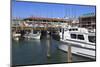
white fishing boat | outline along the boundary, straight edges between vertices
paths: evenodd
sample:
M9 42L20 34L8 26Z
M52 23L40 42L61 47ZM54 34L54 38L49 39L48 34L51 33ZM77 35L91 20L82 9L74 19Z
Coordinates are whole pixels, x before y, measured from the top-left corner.
M14 32L13 31L12 36L14 40L19 40L19 37L22 35L18 32Z
M21 34L17 32L13 32L12 35L12 37L20 37L21 35Z
M60 39L61 37L60 42L64 44L60 45L59 44L59 48L62 50L67 52L68 46L70 45L72 49L72 53L75 54L90 58L95 59L96 57L96 53L95 55L96 51L95 53L96 49L96 45L95 40L95 36L96 38L95 33L89 33L87 29L83 28L74 27L70 28L62 28L62 32L60 34Z
M24 36L25 38L32 39L40 39L41 35L42 34L38 31L34 31L32 29L30 33L26 33Z

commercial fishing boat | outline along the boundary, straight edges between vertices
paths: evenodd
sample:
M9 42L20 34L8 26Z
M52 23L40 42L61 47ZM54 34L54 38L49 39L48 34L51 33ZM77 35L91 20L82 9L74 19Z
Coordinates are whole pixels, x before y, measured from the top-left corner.
M16 31L12 33L12 36L14 40L19 40L19 37L22 35L17 31L16 33Z
M95 55L96 51L95 53L96 49L96 38L95 40L96 37L95 32L89 33L87 29L85 28L72 27L68 28L62 28L61 32L60 33L60 42L64 44L59 45L59 49L63 50L63 51L67 52L68 48L68 46L71 46L72 53L78 55L79 55L93 59L97 58L96 57L96 53Z
M29 33L28 31L24 36L25 38L32 39L40 39L41 35L42 34L38 31L34 31L32 29Z

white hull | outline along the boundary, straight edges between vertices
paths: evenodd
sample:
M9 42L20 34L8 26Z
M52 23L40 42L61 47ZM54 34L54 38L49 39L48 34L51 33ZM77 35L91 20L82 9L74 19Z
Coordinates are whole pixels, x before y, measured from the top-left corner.
M76 40L67 39L65 40L63 39L59 40L63 43L66 43L64 44L68 43L72 45L77 46L83 47L91 49L95 49L95 43L93 43L82 41L78 40L80 41Z
M13 33L13 37L20 37L22 35L18 33Z
M22 35L18 33L13 33L12 36L14 40L18 41L20 36Z
M95 46L93 46L85 44L85 45L86 45L88 46L84 46L80 45L80 43L76 43L75 45L75 41L73 45L71 42L69 43L71 44L66 43L65 41L61 40L62 43L63 41L63 45L59 45L59 49L60 49L67 52L68 50L68 45L72 45L71 47L72 53L78 55L86 57L93 59L95 59L95 48L94 50ZM81 43L81 44L82 44L82 43ZM84 44L83 44L83 45L84 45Z
M29 35L24 35L25 38L32 39L40 39L41 34L27 34Z
M19 39L19 37L12 38L15 40L18 41Z

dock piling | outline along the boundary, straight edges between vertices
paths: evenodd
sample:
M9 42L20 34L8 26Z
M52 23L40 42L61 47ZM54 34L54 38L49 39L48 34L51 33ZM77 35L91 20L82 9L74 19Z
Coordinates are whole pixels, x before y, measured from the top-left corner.
M67 60L68 58L68 63L71 63L72 62L72 58L71 47L72 46L68 45L68 55Z

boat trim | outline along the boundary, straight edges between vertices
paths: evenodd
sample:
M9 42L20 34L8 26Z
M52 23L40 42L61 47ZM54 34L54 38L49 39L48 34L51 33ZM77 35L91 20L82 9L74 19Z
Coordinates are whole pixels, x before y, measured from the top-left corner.
M67 39L65 40L72 41L80 43L86 44L90 45L95 46L94 44L87 43L83 41L83 42L81 41L77 41L69 39Z
M96 49L89 48L80 46L75 44L72 44L74 45L70 45L72 46L80 48L88 49L89 50L96 51ZM66 43L63 45L66 45L70 43L65 44L67 43L65 42L60 41L63 43Z
M93 58L97 57L95 56L94 56L82 53L78 52L76 52L77 54L90 57Z

